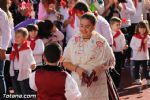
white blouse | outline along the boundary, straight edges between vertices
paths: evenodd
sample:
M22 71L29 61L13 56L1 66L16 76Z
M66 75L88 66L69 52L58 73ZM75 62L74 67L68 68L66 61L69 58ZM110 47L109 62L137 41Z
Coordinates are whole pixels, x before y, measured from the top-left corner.
M142 51L139 51L141 44L142 40L141 42L141 39L139 39L133 36L131 41L130 46L132 48L133 52L132 56L132 60L149 60L149 55L148 48L150 45L150 37L148 37L148 41L146 47L147 47L145 53L142 49Z
M129 27L131 24L131 16L135 16L134 15L136 11L135 7L132 0L126 0L127 2L128 3L124 3L125 7L126 8L122 7L122 9L120 13L122 18L126 18L127 20L127 22L126 23L122 23L122 28ZM122 3L121 3L122 5L124 4Z
M0 8L0 49L8 50L6 49L8 48L11 38L11 29L9 23L8 18L5 12Z
M106 19L101 16L97 16L97 20L98 18L96 26L96 31L106 38L106 39L110 46L111 45L113 44L113 38L110 26L108 22L107 23Z
M81 96L81 94L79 90L78 86L76 82L71 76L72 75L67 74L67 76L65 80L66 80L65 83L65 96L67 99L68 100L79 100ZM35 73L37 72L34 72L30 74L29 78L29 82L30 88L34 90L35 91L37 91L38 90L36 85L35 82Z
M45 49L43 41L41 39L37 39L35 42L36 46L35 44L35 47L33 51L33 55L36 62L36 65L41 65L42 63L42 56L44 52L44 47ZM30 46L30 41L29 44Z
M142 0L140 3L139 1L136 9L135 14L135 15L131 17L131 23L138 23L143 20L143 10L144 6L143 8L144 5Z

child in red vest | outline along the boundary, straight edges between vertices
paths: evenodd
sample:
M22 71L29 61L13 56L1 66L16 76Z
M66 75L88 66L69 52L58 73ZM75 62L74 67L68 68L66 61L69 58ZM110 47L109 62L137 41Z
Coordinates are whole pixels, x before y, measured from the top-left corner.
M142 84L140 69L140 66L144 67L143 68L143 72L145 77L147 81L147 85L150 85L150 78L148 66L149 55L148 48L150 42L150 38L148 34L149 34L149 30L148 25L145 25L147 24L143 21L142 21L140 22L139 22L136 28L136 29L135 33L136 32L132 38L130 45L133 51L132 59L134 60L135 70L135 74L136 84Z
M30 24L32 25L28 25L27 27L29 34L28 40L30 45L31 50L32 48L34 58L36 62L36 65L42 65L42 56L44 52L44 44L42 40L38 38L38 26L35 24Z
M110 24L113 36L113 43L112 48L116 59L116 63L115 67L116 71L120 74L120 78L114 80L114 81L116 85L116 87L119 87L121 75L121 70L123 59L123 50L125 49L126 43L125 37L123 33L122 33L120 29L121 27L121 19L117 17L113 17L110 21Z
M42 66L41 65L41 69L39 69L31 74L30 75L29 83L31 88L32 89L36 91L37 91L37 100L77 100L80 98L81 94L79 90L76 82L75 81L67 72L63 71L61 67L59 67L59 61L61 56L62 50L61 46L59 44L55 43L51 43L45 48L44 55L44 60L46 63L46 65Z
M11 63L10 68L10 75L12 78L12 82L14 90L15 88L15 93L18 94L28 94L32 93L30 92L31 90L29 86L29 75L31 72L31 70L35 68L35 64L36 64L34 59L32 51L29 46L27 42L28 34L28 32L26 28L21 28L17 30L15 34L15 44L14 42L11 54L7 54L6 57L7 60L10 60Z

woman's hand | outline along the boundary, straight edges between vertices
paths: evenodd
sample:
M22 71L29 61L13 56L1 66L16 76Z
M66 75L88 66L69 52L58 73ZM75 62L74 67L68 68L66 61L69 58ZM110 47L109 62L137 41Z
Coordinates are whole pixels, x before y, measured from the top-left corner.
M104 69L105 66L102 66L94 68L93 72L94 70L96 74L94 75L98 77L99 76L105 71L105 67Z
M83 74L85 71L85 73L88 72L84 69L80 67L79 66L76 70L76 71L81 79Z

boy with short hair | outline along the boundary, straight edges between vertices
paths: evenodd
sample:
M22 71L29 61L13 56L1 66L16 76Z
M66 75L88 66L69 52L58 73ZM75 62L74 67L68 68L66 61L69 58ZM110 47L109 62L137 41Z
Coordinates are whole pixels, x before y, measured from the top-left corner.
M35 64L36 64L34 59L32 51L28 45L27 40L28 36L28 32L26 28L21 28L17 30L15 34L15 44L14 42L11 54L6 54L6 58L8 61L9 59L11 63L10 68L10 75L12 78L12 82L14 90L15 88L15 93L18 94L30 94L31 92L30 93L29 80L29 75L31 72L31 70L35 68Z
M115 67L116 71L120 74L120 78L119 79L115 79L114 81L116 85L116 87L119 87L121 75L121 70L123 58L123 50L124 50L126 46L126 42L124 34L122 33L120 29L121 27L121 19L117 17L113 17L110 21L110 26L112 31L113 37L113 44L112 49L113 49L116 60L116 64Z
M77 100L80 98L81 94L79 90L76 82L75 81L67 72L63 71L61 67L59 67L59 61L61 57L62 49L60 45L56 43L51 43L45 48L44 55L44 60L46 63L46 65L42 66L41 65L41 69L39 69L35 72L31 74L30 75L29 83L31 88L32 89L36 91L37 91L37 99L40 100Z

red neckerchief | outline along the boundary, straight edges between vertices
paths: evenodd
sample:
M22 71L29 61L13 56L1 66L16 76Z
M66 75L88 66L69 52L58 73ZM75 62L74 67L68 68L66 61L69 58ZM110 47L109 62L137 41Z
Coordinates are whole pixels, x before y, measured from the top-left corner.
M76 10L73 9L69 10L69 20L72 16L74 18L72 19L70 24L72 28L74 28L75 18L75 11Z
M140 45L141 50L140 50L141 52L143 50L145 53L146 49L146 43L145 45L144 41L147 37L147 35L143 35L145 36L143 38L140 34L136 34L133 36L139 39L141 39L141 47Z
M35 41L39 38L36 38L33 40L32 41L30 37L29 36L28 41L30 41L30 47L33 51L34 50L36 43Z
M116 43L115 38L119 37L118 36L122 34L122 32L120 30L116 32L113 37L113 45L116 49Z
M63 8L65 8L67 4L64 0L60 0L62 1L60 3Z
M84 13L84 12L77 9L73 9L69 10L69 20L72 16L73 18L71 21L71 27L74 28L75 18L76 13L79 13L83 15Z
M13 45L14 51L11 52L10 56L10 60L14 60L16 57L18 61L19 59L19 52L25 50L30 49L30 47L29 47L27 42L25 42L25 44L24 42L18 50L18 44L15 44Z
M136 9L138 5L138 0L134 0L134 5Z

